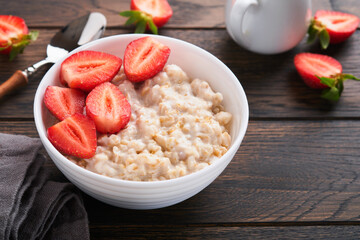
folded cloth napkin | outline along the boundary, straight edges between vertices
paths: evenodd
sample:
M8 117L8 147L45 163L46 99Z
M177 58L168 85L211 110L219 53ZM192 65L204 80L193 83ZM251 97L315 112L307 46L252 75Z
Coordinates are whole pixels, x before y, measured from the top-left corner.
M4 134L0 133L0 239L89 239L89 232L87 214L84 207L80 193L72 184L68 182L56 168L51 168L52 162L46 158L46 155L42 154L43 150L40 139L17 135Z

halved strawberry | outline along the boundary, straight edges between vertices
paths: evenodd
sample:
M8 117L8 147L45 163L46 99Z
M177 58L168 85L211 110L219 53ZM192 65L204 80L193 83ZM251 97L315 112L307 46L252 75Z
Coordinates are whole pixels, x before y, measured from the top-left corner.
M16 16L8 15L0 15L0 54L8 54L11 61L18 53L22 53L24 49L31 41L36 40L38 33L37 31L31 31L30 34L28 28L26 25L24 19Z
M298 72L305 82L309 87L317 89L321 89L328 88L328 86L321 83L319 78L316 76L323 77L329 77L337 75L342 73L342 65L335 59L326 55L317 54L311 53L300 53L295 56L294 61L295 66Z
M342 42L349 38L355 31L359 25L360 20L357 16L350 14L340 12L332 11L318 10L315 14L314 18L311 23L308 30L309 37L307 42L312 42L318 35L323 49L326 49L330 43L334 44Z
M63 61L61 65L60 74L60 80L64 85L68 85L71 89L72 88L80 89L86 92L90 92L93 88L102 83L105 82L111 81L114 76L118 73L122 64L122 60L118 57L107 53L95 51L81 51L72 55Z
M46 106L53 115L60 120L63 120L72 115L76 113L82 114L85 106L85 97L86 99L85 93L79 90L54 86L48 86L45 92L44 98L44 102Z
M131 0L131 7L130 5L131 10L136 10L144 12L151 15L154 23L157 27L161 27L168 22L168 21L171 17L173 13L172 9L167 0Z
M173 13L172 9L167 0L131 0L131 6L130 4L131 11L124 11L119 14L125 17L129 17L129 18L125 25L127 25L135 23L137 27L135 31L137 33L144 33L147 26L154 34L157 34L157 28L159 28L166 24L171 17Z
M49 140L54 146L57 150L64 154L65 154L81 158L90 158L95 155L97 145L96 130L94 122L88 117L77 113L73 115L58 123L51 127L47 131Z
M121 92L114 84L107 82L94 88L88 95L86 99L86 111L87 115L91 117L94 121L96 125L97 130L102 133L115 133L119 131L126 126L130 119L131 113L131 107L125 96Z
M154 76L162 70L166 63L169 57L170 53L170 48L151 37L144 37L135 40L129 43L125 50L124 59L124 71L128 79L133 82L138 82L143 81L150 78Z
M326 55L317 54L311 53L300 53L295 56L294 61L295 66L298 72L304 81L309 87L317 89L324 89L322 93L322 97L326 99L331 100L337 101L341 95L344 87L342 83L348 79L356 80L360 80L357 78L349 74L342 74L342 65L335 59Z

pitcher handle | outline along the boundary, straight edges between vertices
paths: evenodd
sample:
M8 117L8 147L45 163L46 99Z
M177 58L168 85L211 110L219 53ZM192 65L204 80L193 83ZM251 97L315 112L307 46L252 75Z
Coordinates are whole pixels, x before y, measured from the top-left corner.
M243 30L243 25L244 17L247 11L251 6L258 5L258 4L257 0L236 0L230 12L230 28L233 35L237 42L240 42L244 44L244 45L248 45L249 40L247 36Z

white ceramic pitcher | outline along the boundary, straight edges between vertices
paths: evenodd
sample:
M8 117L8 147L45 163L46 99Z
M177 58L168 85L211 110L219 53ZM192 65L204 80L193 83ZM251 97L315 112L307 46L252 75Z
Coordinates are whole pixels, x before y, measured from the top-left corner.
M251 51L263 54L274 54L286 51L294 47L304 38L311 19L311 0L227 0L225 8L226 24L227 30L233 40L243 47Z

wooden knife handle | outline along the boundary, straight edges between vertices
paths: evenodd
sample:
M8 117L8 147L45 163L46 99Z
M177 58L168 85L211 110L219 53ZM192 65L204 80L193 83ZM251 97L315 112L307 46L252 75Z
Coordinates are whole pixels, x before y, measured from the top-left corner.
M27 76L22 72L23 71L17 70L10 78L0 85L0 99L2 99L5 95L9 94L14 91L28 84L28 80Z

